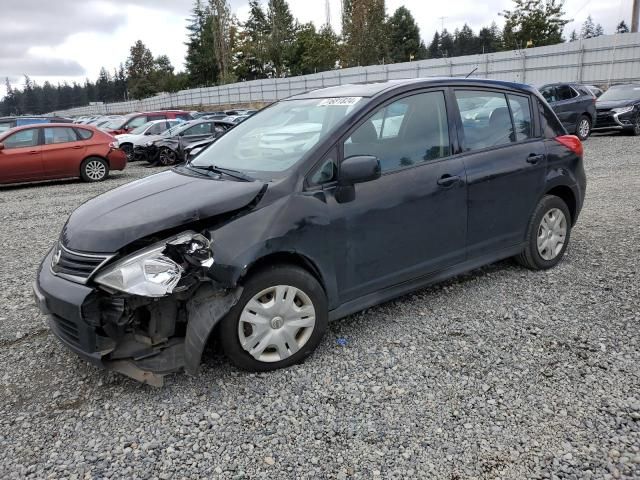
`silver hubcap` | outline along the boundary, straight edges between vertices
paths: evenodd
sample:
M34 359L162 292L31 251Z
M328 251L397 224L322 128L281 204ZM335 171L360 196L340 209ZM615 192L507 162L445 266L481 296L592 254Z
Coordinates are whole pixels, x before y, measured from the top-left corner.
M543 217L538 230L537 243L538 252L543 259L548 261L556 258L561 251L565 242L567 230L567 223L566 218L562 211L554 207L546 213Z
M164 165L168 165L174 163L175 159L175 153L172 151L168 149L164 149L160 154L160 162Z
M95 160L89 162L86 166L85 170L87 177L93 180L100 180L105 176L106 172L106 168L103 163Z
M315 325L315 309L308 295L296 287L284 285L278 285L263 290L255 295L245 306L240 316L238 327L238 334L241 346L257 360L263 362L275 362L286 359L297 352L307 343L313 332Z
M581 137L587 137L589 133L590 126L588 120L584 119L580 122L579 128L579 132Z

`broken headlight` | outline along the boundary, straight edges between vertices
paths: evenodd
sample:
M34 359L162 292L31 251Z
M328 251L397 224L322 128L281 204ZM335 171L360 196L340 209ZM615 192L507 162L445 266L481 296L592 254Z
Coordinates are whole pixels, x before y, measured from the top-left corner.
M107 267L95 277L95 282L115 290L137 295L149 297L160 297L171 293L178 284L188 264L209 268L213 263L209 241L202 235L191 232L187 232L134 253L122 259ZM178 261L184 260L184 267Z

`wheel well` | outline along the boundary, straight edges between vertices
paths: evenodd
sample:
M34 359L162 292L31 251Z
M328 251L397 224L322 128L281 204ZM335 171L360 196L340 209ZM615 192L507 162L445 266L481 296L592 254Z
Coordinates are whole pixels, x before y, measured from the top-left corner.
M588 117L591 123L593 120L593 119L592 115L588 112L585 112L581 115Z
M111 167L108 158L103 157L99 155L90 155L83 159L81 163L81 167L82 169L82 165L88 160L92 158L97 158L105 161L110 169Z
M326 292L325 284L319 270L311 260L304 256L296 253L288 252L278 252L261 257L248 267L240 280L247 278L254 273L259 270L276 265L289 265L296 266L305 270L315 278Z
M551 195L556 196L563 200L567 206L569 210L571 216L572 224L575 224L576 218L576 209L577 209L575 196L573 192L570 187L566 186L556 186L546 192L546 195Z

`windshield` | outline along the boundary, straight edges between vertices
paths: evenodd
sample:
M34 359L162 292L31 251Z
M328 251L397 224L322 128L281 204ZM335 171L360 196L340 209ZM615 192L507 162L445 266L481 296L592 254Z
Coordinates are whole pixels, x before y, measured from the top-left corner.
M199 166L214 166L250 172L283 172L294 165L321 140L327 136L355 107L361 101L361 97L340 97L336 98L288 100L277 103L244 120L221 137L195 159L192 165Z
M151 127L154 123L153 121L150 121L134 129L130 132L129 133L133 135L140 135L144 133L147 129Z
M105 125L104 124L104 128L108 129L117 130L121 129L127 122L129 118L117 118L119 119L114 119L110 121Z
M182 122L175 125L162 133L161 135L166 137L170 137L176 135L181 131L186 129L187 127L191 125L191 122L186 121L188 122Z
M640 85L634 85L636 86L614 87L609 89L599 97L599 101L608 101L631 100L636 100L640 99Z

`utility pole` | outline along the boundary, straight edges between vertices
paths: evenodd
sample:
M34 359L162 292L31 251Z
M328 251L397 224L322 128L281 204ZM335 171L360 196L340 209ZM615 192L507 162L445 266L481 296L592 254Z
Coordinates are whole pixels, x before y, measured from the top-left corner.
M631 32L638 32L639 25L640 9L640 0L634 0L633 2L632 15L632 19Z
M438 17L441 21L441 33L444 29L444 20L449 17L443 16L439 17Z

